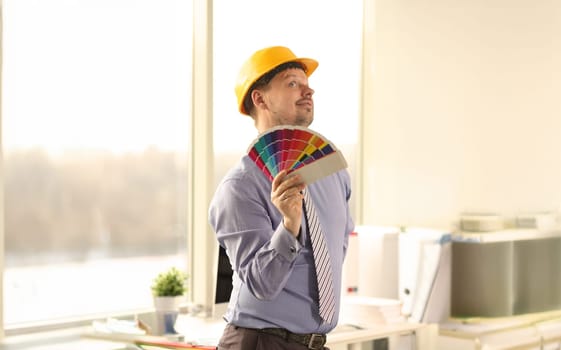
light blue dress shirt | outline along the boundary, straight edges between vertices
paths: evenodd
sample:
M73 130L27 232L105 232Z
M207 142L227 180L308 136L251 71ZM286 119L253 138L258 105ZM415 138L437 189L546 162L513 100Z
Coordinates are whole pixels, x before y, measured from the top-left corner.
M224 316L226 321L238 326L252 328L266 328L271 327L284 328L296 333L328 333L336 326L339 313L342 267L347 248L349 235L355 228L350 214L348 202L351 194L350 175L344 170L318 180L307 187L312 197L326 240L332 264L336 301L336 314L331 324L323 324L319 314L317 300L318 292L311 244L304 219L298 240L283 226L281 214L271 201L271 182L258 168L248 156L244 156L238 165L227 174L218 187L209 208L209 221L215 232L219 243L225 248L234 269L233 288L227 312Z

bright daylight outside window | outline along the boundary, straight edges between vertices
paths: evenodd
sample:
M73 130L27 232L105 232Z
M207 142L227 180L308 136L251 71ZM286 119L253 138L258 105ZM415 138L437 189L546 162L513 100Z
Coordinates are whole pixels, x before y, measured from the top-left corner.
M5 229L4 320L7 329L24 325L87 317L113 312L128 312L152 306L150 283L157 273L172 266L186 269L188 195L187 162L189 143L192 19L192 2L177 0L85 0L67 1L3 0L4 14L3 135L5 206Z
M289 47L297 55L319 60L319 67L310 78L310 85L315 91L315 119L310 128L319 132L342 150L349 164L349 172L354 175L358 130L362 27L362 1L287 0L280 2L271 2L256 0L215 0L214 5L214 119L215 174L217 183L244 153L257 134L252 118L238 114L234 89L236 76L244 60L253 52L264 47L280 45ZM352 197L351 210L355 206Z

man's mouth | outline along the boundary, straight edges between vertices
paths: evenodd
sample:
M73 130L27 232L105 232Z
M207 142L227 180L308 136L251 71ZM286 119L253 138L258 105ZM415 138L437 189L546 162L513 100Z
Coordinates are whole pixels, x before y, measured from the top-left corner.
M297 105L310 108L313 108L313 101L311 100L305 99L307 100L302 100L297 103Z

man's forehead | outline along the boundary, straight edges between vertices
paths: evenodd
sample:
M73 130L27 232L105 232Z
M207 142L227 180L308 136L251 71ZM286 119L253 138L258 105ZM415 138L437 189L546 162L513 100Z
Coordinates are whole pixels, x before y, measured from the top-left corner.
M297 68L289 68L287 69L282 71L277 74L277 77L284 79L292 77L302 78L307 79L307 76L303 69Z

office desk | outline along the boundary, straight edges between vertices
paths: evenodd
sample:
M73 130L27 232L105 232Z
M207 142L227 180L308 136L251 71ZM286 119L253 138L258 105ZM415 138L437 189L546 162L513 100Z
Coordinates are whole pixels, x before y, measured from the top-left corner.
M437 350L478 350L482 349L497 350L533 350L538 349L561 350L561 309L556 311L493 319L477 319L461 322L456 320L440 325L437 346Z
M430 325L414 323L400 323L396 324L367 325L362 330L352 326L340 325L333 332L329 333L327 345L332 350L360 350L363 343L385 338L389 339L389 349L404 350L435 350L439 327L435 325ZM216 345L226 323L222 320L184 316L180 316L176 323L176 330L185 336L185 341L208 345ZM140 336L117 334L102 334L91 331L84 333L84 337L113 341L119 341L124 343L145 338L147 336ZM404 336L409 336L406 344L400 339ZM152 335L149 339L155 339Z
M415 323L401 323L399 324L371 325L363 329L348 329L348 326L342 325L337 327L332 333L328 334L328 339L327 346L334 350L342 349L353 350L360 350L363 343L373 341L379 339L388 338L390 350L397 349L434 350L436 346L436 341L438 334L438 329L437 325L431 325ZM402 336L409 336L406 344L401 340Z

